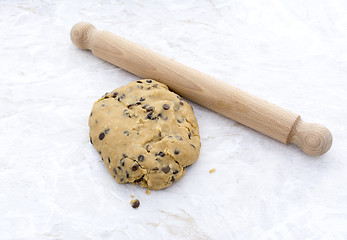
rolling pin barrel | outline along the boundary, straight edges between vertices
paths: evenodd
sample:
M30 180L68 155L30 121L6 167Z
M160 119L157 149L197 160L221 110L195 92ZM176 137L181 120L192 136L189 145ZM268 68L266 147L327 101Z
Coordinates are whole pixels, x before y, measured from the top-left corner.
M94 55L134 74L143 78L149 78L157 80L169 86L170 89L187 98L197 103L236 121L279 141L286 144L293 143L300 147L306 154L317 156L325 153L330 149L332 142L332 135L328 129L318 124L313 124L302 121L299 115L268 102L198 71L186 66L137 44L106 31L99 31L92 25L88 23L82 22L75 25L72 29L70 35L72 41L78 48L91 50Z

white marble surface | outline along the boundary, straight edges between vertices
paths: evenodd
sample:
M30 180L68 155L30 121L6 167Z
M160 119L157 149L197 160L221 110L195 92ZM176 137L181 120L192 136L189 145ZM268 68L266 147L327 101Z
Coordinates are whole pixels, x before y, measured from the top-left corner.
M287 0L133 1L0 1L0 183L0 239L248 239L347 239L347 127L347 2L343 0ZM103 94L136 79L136 77L93 56L90 52L79 50L71 44L68 32L77 21L89 21L99 29L106 29L150 48L240 88L298 113L307 121L324 124L331 130L334 137L333 147L326 155L314 158L304 154L294 146L286 146L193 103L194 109L200 126L202 147L200 159L189 168L185 177L168 189L145 195L145 190L135 186L117 184L108 173L100 158L89 142L87 121L93 102ZM142 202L136 211L129 204L131 193ZM208 173L211 168L216 168L215 174Z

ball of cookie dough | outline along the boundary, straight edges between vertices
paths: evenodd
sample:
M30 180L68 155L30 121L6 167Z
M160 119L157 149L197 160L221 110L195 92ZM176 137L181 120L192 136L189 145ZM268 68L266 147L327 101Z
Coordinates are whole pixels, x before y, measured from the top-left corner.
M184 175L186 167L194 163L198 158L201 146L198 125L191 106L178 95L170 91L166 85L149 79L135 81L106 94L94 104L89 120L90 134L90 141L101 156L108 170L118 183L134 183L146 188L156 190L162 189L170 186Z

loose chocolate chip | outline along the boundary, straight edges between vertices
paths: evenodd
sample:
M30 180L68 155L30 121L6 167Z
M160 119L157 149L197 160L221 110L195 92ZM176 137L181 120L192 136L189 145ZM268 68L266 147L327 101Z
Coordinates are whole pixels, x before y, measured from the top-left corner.
M105 136L105 133L103 132L99 134L99 140L103 140Z
M177 174L179 171L178 170L174 170L173 173L173 174Z
M151 170L156 171L160 169L157 167L155 167Z
M178 103L183 106L185 104L181 101Z
M127 170L126 173L126 178L129 178L129 174Z
M93 144L92 139L90 136L90 143Z
M142 83L142 81L138 80L137 83Z
M124 131L124 134L127 136L129 136L129 132L128 131Z
M138 208L140 206L140 202L137 198L136 200L132 201L131 206L134 208Z
M164 104L163 107L164 110L169 110L170 109L170 105L166 104Z
M116 167L120 170L122 170L122 168L120 166Z
M180 153L179 150L176 149L174 152L175 155L176 153L176 155Z
M123 159L120 160L121 166L124 166L125 164L125 160Z
M142 97L138 100L141 101L145 101L145 98Z
M125 158L129 157L127 155L123 153L124 154L122 154L124 158Z
M151 83L153 81L151 80L146 80L147 83Z
M170 169L169 165L165 165L162 169L162 170L166 175L170 170Z
M108 156L108 161L110 164L110 158Z
M196 148L193 144L189 144L195 149Z
M171 182L175 182L175 177L173 175L171 178Z
M140 162L144 161L144 156L143 155L139 155L138 157L138 161L142 161Z
M107 133L111 130L108 128L105 130L105 134L109 134Z
M116 98L118 94L118 92L114 92L112 96L112 98Z
M95 124L99 123L97 122L99 121L95 120Z
M138 170L139 166L136 162L132 167L132 169L131 167L132 171L134 171Z
M162 157L166 156L165 155L165 153L161 152L159 152L159 156Z

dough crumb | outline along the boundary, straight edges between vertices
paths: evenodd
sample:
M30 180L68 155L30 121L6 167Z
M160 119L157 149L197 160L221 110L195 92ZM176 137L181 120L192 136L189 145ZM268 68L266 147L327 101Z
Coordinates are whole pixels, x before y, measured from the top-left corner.
M150 194L150 190L148 189L147 188L145 193L148 195Z
M134 198L134 195L130 195L131 198Z
M138 208L140 205L140 201L138 199L134 199L130 201L131 206L134 208Z
M212 168L214 169L211 169L210 168L209 173L214 173L216 170L216 168Z

